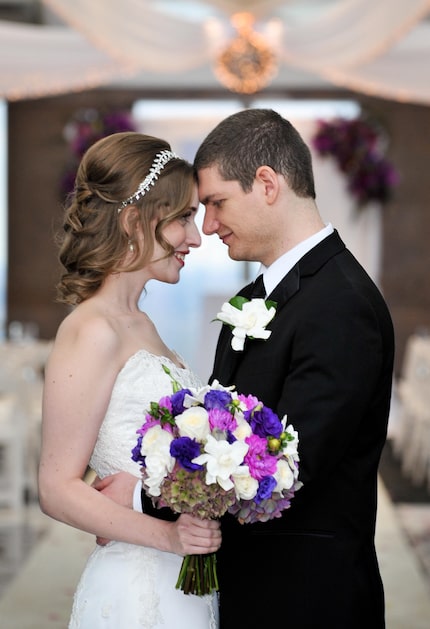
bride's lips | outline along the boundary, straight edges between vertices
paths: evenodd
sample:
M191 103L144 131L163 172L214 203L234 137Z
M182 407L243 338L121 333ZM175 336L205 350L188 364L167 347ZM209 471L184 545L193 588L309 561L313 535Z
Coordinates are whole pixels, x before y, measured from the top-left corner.
M181 264L183 266L185 263L185 255L187 255L187 252L185 252L175 251L174 256Z

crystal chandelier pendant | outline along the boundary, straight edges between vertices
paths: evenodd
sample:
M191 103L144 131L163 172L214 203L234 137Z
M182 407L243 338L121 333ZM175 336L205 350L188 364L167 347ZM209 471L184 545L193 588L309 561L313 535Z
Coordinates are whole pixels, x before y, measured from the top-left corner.
M253 30L254 17L249 13L237 13L232 16L232 23L237 31L237 35L219 55L214 66L214 72L219 81L231 91L244 94L253 94L266 86L277 73L277 59L275 53L266 42L265 38Z

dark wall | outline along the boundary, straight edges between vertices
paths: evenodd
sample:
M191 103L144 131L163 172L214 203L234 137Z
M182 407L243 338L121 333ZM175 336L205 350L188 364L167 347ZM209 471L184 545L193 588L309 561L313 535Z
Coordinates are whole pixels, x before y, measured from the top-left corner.
M8 110L9 158L9 173L8 177L9 195L8 239L9 257L8 263L7 320L34 321L38 323L40 336L44 338L52 338L66 311L66 307L55 302L55 284L59 278L60 271L54 239L55 230L61 223L64 196L60 189L60 181L70 158L69 147L63 135L65 125L79 108L112 106L129 108L134 99L129 100L126 96L95 91L57 97L15 102L9 104Z
M430 263L430 143L430 107L397 104L389 102L370 102L369 106L381 114L383 120L386 124L390 139L389 155L400 171L401 181L392 200L384 210L383 235L382 286L392 314L396 333L397 351L396 369L400 370L406 341L410 334L420 330L430 332L430 283L429 279Z
M62 200L59 183L70 156L63 134L64 126L80 107L129 108L134 101L146 95L141 91L95 90L77 94L9 103L9 205L8 320L33 321L38 322L41 338L52 338L65 312L65 307L54 302L54 286L60 273L53 234L62 214ZM401 180L394 197L383 209L383 253L381 273L381 286L393 316L397 343L396 372L400 372L406 339L418 328L430 327L430 283L427 278L430 267L430 192L428 168L429 160L430 108L369 98L360 98L364 107L380 120L387 130L390 141L388 155L400 172Z

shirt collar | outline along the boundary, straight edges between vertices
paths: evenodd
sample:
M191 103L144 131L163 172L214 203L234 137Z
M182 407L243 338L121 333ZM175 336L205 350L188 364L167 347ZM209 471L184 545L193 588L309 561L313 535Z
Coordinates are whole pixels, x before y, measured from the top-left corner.
M268 267L261 264L257 276L263 274L264 285L266 290L266 294L269 295L282 279L305 254L313 248L334 231L333 224L329 223L318 232L300 243L284 254Z

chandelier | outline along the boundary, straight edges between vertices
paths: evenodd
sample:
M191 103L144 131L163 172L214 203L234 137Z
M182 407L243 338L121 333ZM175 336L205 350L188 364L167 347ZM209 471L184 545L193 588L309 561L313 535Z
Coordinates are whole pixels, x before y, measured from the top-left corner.
M244 94L252 94L264 88L277 73L277 59L275 54L266 42L264 37L253 30L254 16L249 13L244 12L233 14L231 21L237 32L236 36L220 54L215 61L214 72L219 81L231 91Z

